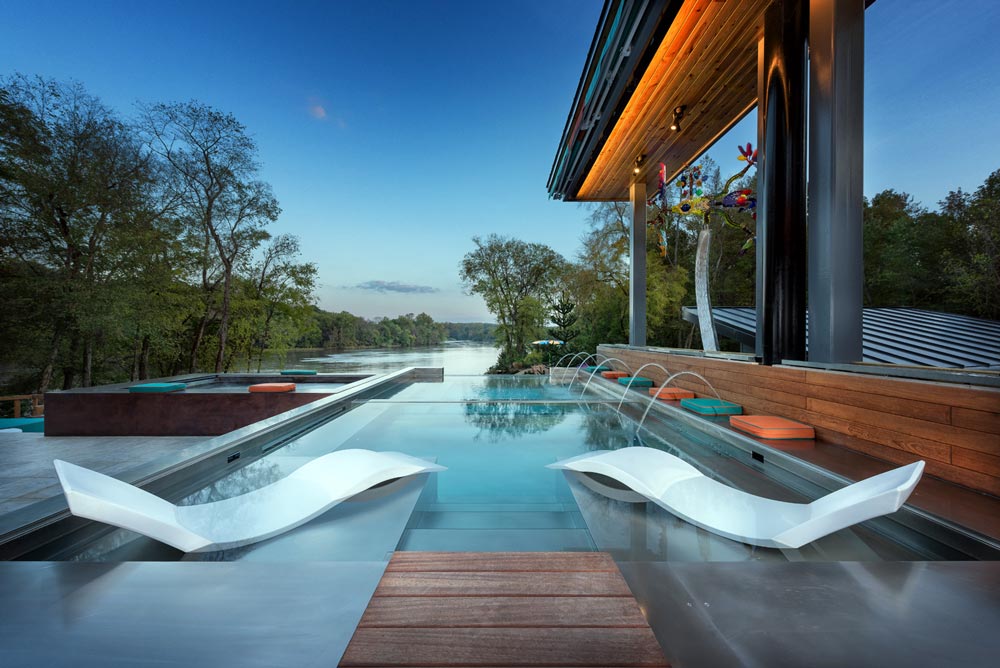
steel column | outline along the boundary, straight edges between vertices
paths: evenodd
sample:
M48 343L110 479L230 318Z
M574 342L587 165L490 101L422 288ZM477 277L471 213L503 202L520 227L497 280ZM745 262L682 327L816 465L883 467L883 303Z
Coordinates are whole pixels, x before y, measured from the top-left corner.
M646 213L647 200L645 182L637 181L630 186L631 218L629 245L630 260L629 285L629 344L635 346L646 346Z
M862 241L863 185L864 0L811 0L809 11L810 77L809 120L810 151L809 158L808 248L809 360L832 364L862 361L863 245Z
M806 270L806 118L807 8L801 0L778 0L765 11L762 60L764 89L760 92L763 134L759 172L759 201L757 244L757 353L764 364L778 364L784 359L805 360Z

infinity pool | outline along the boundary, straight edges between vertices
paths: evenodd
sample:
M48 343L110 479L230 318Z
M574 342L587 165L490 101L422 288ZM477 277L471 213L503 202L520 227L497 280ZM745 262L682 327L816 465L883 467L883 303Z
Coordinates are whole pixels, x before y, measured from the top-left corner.
M588 451L640 444L668 450L726 483L757 494L788 501L811 500L777 482L764 464L749 466L725 446L693 428L657 420L637 434L635 423L615 411L619 400L590 391L581 397L582 381L570 388L548 384L546 376L446 376L442 383L416 383L364 403L188 497L181 503L204 503L245 493L277 480L312 459L345 447L400 452L438 461L448 470L399 483L376 498L345 503L291 532L245 548L201 555L187 555L126 531L116 531L75 557L81 560L115 561L139 559L298 561L383 559L394 550L495 551L608 551L621 561L738 561L927 559L930 555L895 543L863 525L842 531L797 550L758 548L721 538L676 518L652 504L632 504L613 500L593 492L545 465ZM649 397L631 391L625 405L644 408Z

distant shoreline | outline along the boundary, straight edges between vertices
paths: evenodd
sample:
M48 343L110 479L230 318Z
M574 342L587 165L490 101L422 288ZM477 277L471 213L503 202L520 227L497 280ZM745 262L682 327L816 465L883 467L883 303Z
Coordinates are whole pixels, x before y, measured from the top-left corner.
M480 341L468 339L450 339L439 343L405 346L401 345L357 346L340 348L332 347L314 347L290 348L279 350L268 350L265 354L284 354L296 352L347 352L359 350L367 350L390 349L398 350L428 348L445 345L449 343L475 344L496 347L495 342L489 341Z

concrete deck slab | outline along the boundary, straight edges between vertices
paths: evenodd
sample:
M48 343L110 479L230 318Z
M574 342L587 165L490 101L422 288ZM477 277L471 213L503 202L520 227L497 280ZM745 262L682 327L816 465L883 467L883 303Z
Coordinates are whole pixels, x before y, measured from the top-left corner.
M143 665L243 667L336 666L384 571L386 562L353 562L299 563L293 568L276 568L274 564L232 563L121 563L115 564L24 562L0 563L0 663L6 668L71 666L75 668Z
M895 562L695 563L629 562L618 565L644 611L669 661L678 667L737 665L751 668L873 666L886 668L921 665L993 666L1000 651L1000 638L992 630L1000 627L1000 562Z

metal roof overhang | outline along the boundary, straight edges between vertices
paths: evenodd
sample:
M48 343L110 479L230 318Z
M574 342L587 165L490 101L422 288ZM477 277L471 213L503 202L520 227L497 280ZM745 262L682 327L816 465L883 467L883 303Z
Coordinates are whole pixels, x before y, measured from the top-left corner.
M549 178L549 195L569 201L626 201L637 156L646 156L640 175L650 189L657 187L659 162L664 162L669 180L720 137L756 105L758 44L763 32L763 12L772 0L607 0L600 21ZM680 133L669 130L674 107L686 106Z

